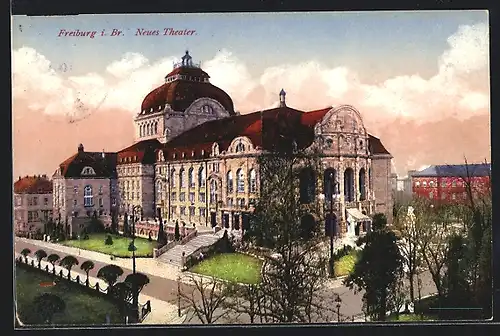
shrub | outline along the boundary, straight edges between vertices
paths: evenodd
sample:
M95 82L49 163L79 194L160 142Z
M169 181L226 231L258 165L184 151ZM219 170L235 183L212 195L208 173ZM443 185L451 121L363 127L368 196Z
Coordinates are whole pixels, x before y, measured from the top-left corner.
M149 242L153 241L152 240L151 232L149 232L148 239Z
M84 238L84 240L88 240L89 238L89 237L88 233L85 233Z
M113 241L111 235L108 234L105 240L105 245L112 245L113 243Z

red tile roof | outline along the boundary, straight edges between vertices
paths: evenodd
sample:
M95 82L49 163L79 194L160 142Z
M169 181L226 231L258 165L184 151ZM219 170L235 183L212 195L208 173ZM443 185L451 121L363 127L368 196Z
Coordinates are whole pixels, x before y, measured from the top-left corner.
M199 82L180 79L164 84L150 92L144 99L141 106L141 113L153 113L162 110L168 103L174 111L183 111L189 107L194 101L200 98L211 98L219 102L230 114L234 114L234 109L233 102L229 95L221 89L208 82Z
M196 67L188 67L182 66L174 69L165 77L167 78L178 74L183 75L185 75L194 77L205 78L210 78L210 76L204 71L200 68Z
M156 151L164 146L156 139L150 139L138 142L122 150L117 153L117 164L141 163L146 164L153 164L156 159Z
M52 193L53 188L52 181L48 180L46 176L26 176L22 178L20 177L14 184L14 192L17 194L47 194Z
M333 108L332 107L328 107L326 108L307 112L302 115L302 123L307 126L314 127L318 122L322 120L322 119L327 113L329 111Z

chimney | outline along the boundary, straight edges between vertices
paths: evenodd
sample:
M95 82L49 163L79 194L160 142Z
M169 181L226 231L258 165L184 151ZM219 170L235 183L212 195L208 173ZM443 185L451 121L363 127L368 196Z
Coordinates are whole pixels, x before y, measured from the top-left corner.
M283 88L282 90L281 88L280 94L279 92L280 102L280 107L285 107L286 105L285 99L286 93Z
M84 152L84 148L83 144L80 143L78 147L78 152L81 153L79 152Z
M20 175L18 180L21 180L21 176Z
M48 175L44 174L41 176L45 179L48 177L46 176Z
M105 157L105 152L103 148L101 155L104 160Z

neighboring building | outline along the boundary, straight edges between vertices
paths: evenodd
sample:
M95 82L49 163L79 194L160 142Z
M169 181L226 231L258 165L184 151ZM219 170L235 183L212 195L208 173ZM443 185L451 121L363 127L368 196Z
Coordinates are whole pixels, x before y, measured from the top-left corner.
M470 164L466 165L439 165L431 166L421 171L412 173L412 190L414 195L445 203L463 201L467 199L467 184L471 185L473 193L478 194L490 191L491 164Z
M45 174L41 176L31 176L19 177L14 184L14 231L19 234L33 233L39 230L43 232L44 224L52 218L52 183Z
M322 147L324 172L313 178L307 171L301 184L301 199L305 205L319 200L319 194L335 198L334 212L343 232L354 232L354 225L370 219L366 216L378 212L386 213L390 222L392 217L392 203L390 179L392 157L378 138L367 133L360 114L353 106L345 105L307 112L294 109L286 105L286 93L282 90L279 96L279 107L242 115L235 113L232 100L224 91L210 84L208 74L193 62L187 51L181 63L175 65L173 71L165 77L165 83L147 95L142 103L140 113L134 118L137 143L117 152L114 158L110 152L108 167L116 163L116 175L108 168L102 178L117 182L116 211L121 217L140 207L142 219L161 217L170 224L176 221L211 227L216 225L240 230L248 221L248 213L252 211L251 203L258 197L260 179L256 160L260 152L283 140L288 143L295 141L300 148L315 145ZM153 224L137 230L146 235L142 230L151 230L154 237L156 229ZM71 202L71 195L59 193L62 202ZM95 177L86 177L85 186ZM79 164L79 169L92 165ZM306 190L315 190L311 196ZM68 215L71 211L65 211L62 215ZM92 158L90 162L101 162ZM330 185L336 185L331 191Z
M77 153L61 163L53 175L53 216L55 220L66 221L67 219L73 230L76 224L83 225L88 222L88 219L94 215L107 217L111 216L117 203L117 178L116 167L117 153L93 152L85 152L82 144L79 144Z

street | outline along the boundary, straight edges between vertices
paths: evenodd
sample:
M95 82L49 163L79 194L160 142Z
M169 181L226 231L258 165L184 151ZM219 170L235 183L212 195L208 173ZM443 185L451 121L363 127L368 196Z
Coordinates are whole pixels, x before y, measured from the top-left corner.
M337 321L336 309L334 300L338 294L342 300L340 309L341 319L350 321L354 316L356 320L364 320L362 306L362 292L356 293L343 285L339 280L330 281L330 284L323 290L322 299L323 302L331 302L332 308L327 317L325 322ZM177 304L177 281L158 276L147 272L141 271L138 267L138 271L147 274L150 280L149 284L145 286L141 293L172 304ZM429 272L425 272L420 275L422 282L422 289L420 295L424 296L435 293L435 287L430 276ZM41 247L31 242L15 240L15 252L19 253L25 248L29 248L33 253ZM231 319L223 318L218 323L250 323L249 317L243 314L237 317L233 315ZM108 264L92 260L96 266L90 272L90 276L96 277L98 270ZM130 268L123 268L124 274L120 277L119 281L123 281L127 275L132 273L132 260L130 260ZM53 253L57 254L62 258L67 254L45 247L41 248L46 251L48 255ZM189 316L184 323L191 324L198 324L201 322L194 316ZM75 248L75 253L72 254L78 259L79 265L89 259L78 256L78 249ZM77 273L83 275L86 273L78 266L74 266L71 273ZM181 290L185 292L192 291L189 285L181 283ZM418 293L417 286L415 286L415 297L418 298ZM181 305L185 306L185 302ZM233 320L237 318L237 322Z

